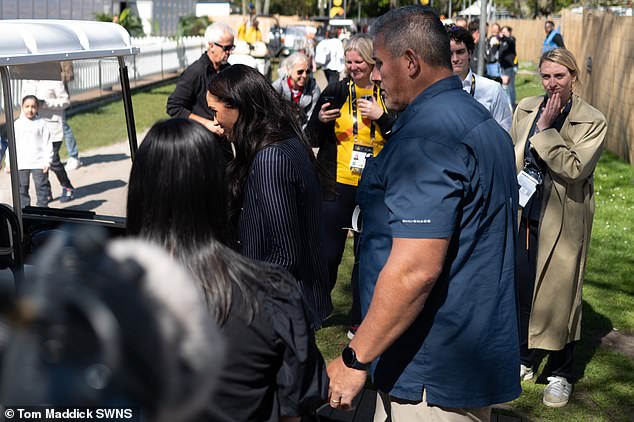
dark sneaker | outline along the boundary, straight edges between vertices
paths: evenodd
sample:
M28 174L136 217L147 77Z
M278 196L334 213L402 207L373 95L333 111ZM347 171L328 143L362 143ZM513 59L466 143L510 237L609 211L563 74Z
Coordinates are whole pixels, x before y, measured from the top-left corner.
M63 190L59 200L61 201L59 202L66 202L70 201L74 199L74 190L69 188L63 188Z

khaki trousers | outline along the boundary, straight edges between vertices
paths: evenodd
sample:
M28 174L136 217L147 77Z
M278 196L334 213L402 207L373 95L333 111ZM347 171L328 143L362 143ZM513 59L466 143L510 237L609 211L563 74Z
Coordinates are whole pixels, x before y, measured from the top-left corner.
M461 409L455 408L447 408L431 405L426 402L426 393L423 392L422 402L412 402L400 400L389 396L386 393L378 392L375 409L374 422L407 422L422 421L445 422L489 422L491 415L491 406L476 408ZM389 418L386 411L386 407L390 412Z

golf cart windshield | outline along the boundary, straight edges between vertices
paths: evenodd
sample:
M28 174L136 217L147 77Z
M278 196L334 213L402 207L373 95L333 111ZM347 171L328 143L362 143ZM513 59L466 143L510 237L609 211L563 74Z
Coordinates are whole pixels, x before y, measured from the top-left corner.
M136 134L126 60L138 53L138 48L132 47L129 34L118 24L102 22L59 20L3 20L0 26L0 73L2 80L2 114L1 118L4 164L0 177L0 203L11 205L26 236L27 226L34 221L80 222L125 227L125 196L130 166L137 147ZM60 165L50 164L45 175L50 186L43 191L41 152L51 150L38 136L30 136L30 124L40 119L45 121L53 152L57 148L61 157ZM97 112L94 123L84 119L80 122L70 115L76 105L90 103L92 98L120 98L118 102L103 108L103 119ZM25 95L34 95L37 99L38 114L34 117L21 116L22 100ZM72 162L67 146L70 135L76 140L82 166L78 168L79 162ZM62 71L62 63L71 65L71 78ZM27 123L13 124L18 117ZM110 122L108 128L101 125L106 121ZM50 192L47 199L41 192ZM25 183L29 183L29 189L24 189Z

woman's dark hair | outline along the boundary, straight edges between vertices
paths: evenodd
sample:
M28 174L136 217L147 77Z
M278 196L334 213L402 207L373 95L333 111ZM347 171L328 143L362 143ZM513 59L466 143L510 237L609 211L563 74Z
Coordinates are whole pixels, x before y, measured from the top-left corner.
M257 264L241 256L226 246L228 229L227 218L226 162L218 139L203 126L191 120L175 118L156 123L147 134L138 151L132 166L128 191L127 214L127 229L129 234L150 240L162 246L187 268L199 282L210 310L219 324L223 324L229 314L235 289L239 290L250 313L247 318L252 319L257 309L257 300L253 292L259 287L267 289L284 287L282 282L288 282L290 276L274 268Z
M225 166L219 142L212 133L199 124L187 119L171 119L158 122L150 129L140 147L132 167L128 192L127 217L128 230L143 236L148 232L163 245L192 244L203 243L211 237L225 244L227 240L226 221L226 209L217 204L227 202Z
M243 198L243 188L252 162L256 154L265 147L293 137L300 138L314 163L314 156L308 142L301 129L296 110L291 102L281 97L263 75L253 68L238 64L226 68L213 77L208 92L229 108L237 109L240 113L229 137L235 147L235 158L228 165L229 209L229 221L233 227L237 222Z
M23 97L21 104L24 105L24 104L27 100L31 100L35 101L36 105L40 106L39 105L38 98L34 95L27 95Z

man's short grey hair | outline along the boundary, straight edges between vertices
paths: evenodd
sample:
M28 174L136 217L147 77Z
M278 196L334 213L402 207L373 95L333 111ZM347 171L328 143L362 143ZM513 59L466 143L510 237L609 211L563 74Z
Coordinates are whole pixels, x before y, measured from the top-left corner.
M225 23L221 22L216 22L209 26L208 26L205 32L205 42L210 43L219 42L224 34L228 34L235 38L236 34L232 27Z
M414 51L428 65L452 69L449 39L445 28L435 10L429 6L412 5L390 10L376 20L371 29L371 33L374 38L381 38L385 49L391 52L394 57L402 56L408 48Z

